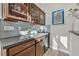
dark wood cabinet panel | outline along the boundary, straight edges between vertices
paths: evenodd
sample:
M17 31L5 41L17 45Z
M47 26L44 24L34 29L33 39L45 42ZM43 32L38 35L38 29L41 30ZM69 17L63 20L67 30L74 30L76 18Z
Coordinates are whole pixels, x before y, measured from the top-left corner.
M7 53L8 51L7 55L11 56L21 52L21 51L30 47L30 46L35 45L35 40L31 40L31 41L18 45L11 48L7 49Z
M35 56L35 45L32 46L19 53L14 56Z
M36 44L36 56L42 56L44 52L44 45L43 41L40 41L40 42Z

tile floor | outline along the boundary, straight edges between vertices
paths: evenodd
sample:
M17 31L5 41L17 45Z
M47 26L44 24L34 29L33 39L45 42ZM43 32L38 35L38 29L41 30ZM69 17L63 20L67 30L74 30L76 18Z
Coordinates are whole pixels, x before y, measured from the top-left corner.
M69 56L69 54L59 51L50 49L48 49L48 52L47 50L43 56Z

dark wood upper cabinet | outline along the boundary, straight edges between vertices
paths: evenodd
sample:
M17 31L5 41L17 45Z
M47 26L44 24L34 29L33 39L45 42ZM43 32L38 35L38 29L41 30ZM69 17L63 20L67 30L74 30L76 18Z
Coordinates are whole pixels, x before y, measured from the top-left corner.
M31 22L37 24L39 24L39 12L38 7L34 4L32 2L31 7Z
M39 15L40 23L41 25L45 25L45 13L42 11L40 11Z
M3 3L3 18L6 20L16 21L20 21L29 22L34 24L45 25L45 14L38 6L33 3Z
M31 4L31 21L36 24L45 25L45 14L39 7L34 4Z
M4 3L3 6L3 18L9 20L16 21L21 20L22 21L26 21L27 19L27 14L28 8L28 4L20 3Z

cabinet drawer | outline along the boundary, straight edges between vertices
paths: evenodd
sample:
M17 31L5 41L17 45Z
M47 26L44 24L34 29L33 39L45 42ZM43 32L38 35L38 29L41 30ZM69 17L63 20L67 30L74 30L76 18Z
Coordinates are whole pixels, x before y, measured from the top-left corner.
M13 47L8 49L8 55L12 56L13 55L14 55L27 48L33 45L34 43L35 45L35 40L31 40L31 41L23 43L23 44Z
M35 56L35 45L32 46L19 53L14 56Z

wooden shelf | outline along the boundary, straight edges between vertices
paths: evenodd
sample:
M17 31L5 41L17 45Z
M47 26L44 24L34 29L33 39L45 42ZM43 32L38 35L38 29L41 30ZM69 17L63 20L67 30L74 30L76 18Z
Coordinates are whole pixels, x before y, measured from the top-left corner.
M14 19L18 21L19 19L19 21L23 21L27 22L27 20L23 18L10 15L6 18L9 19Z
M18 15L16 16L21 16L25 17L28 16L24 13L17 11L13 9L11 9L11 13Z

